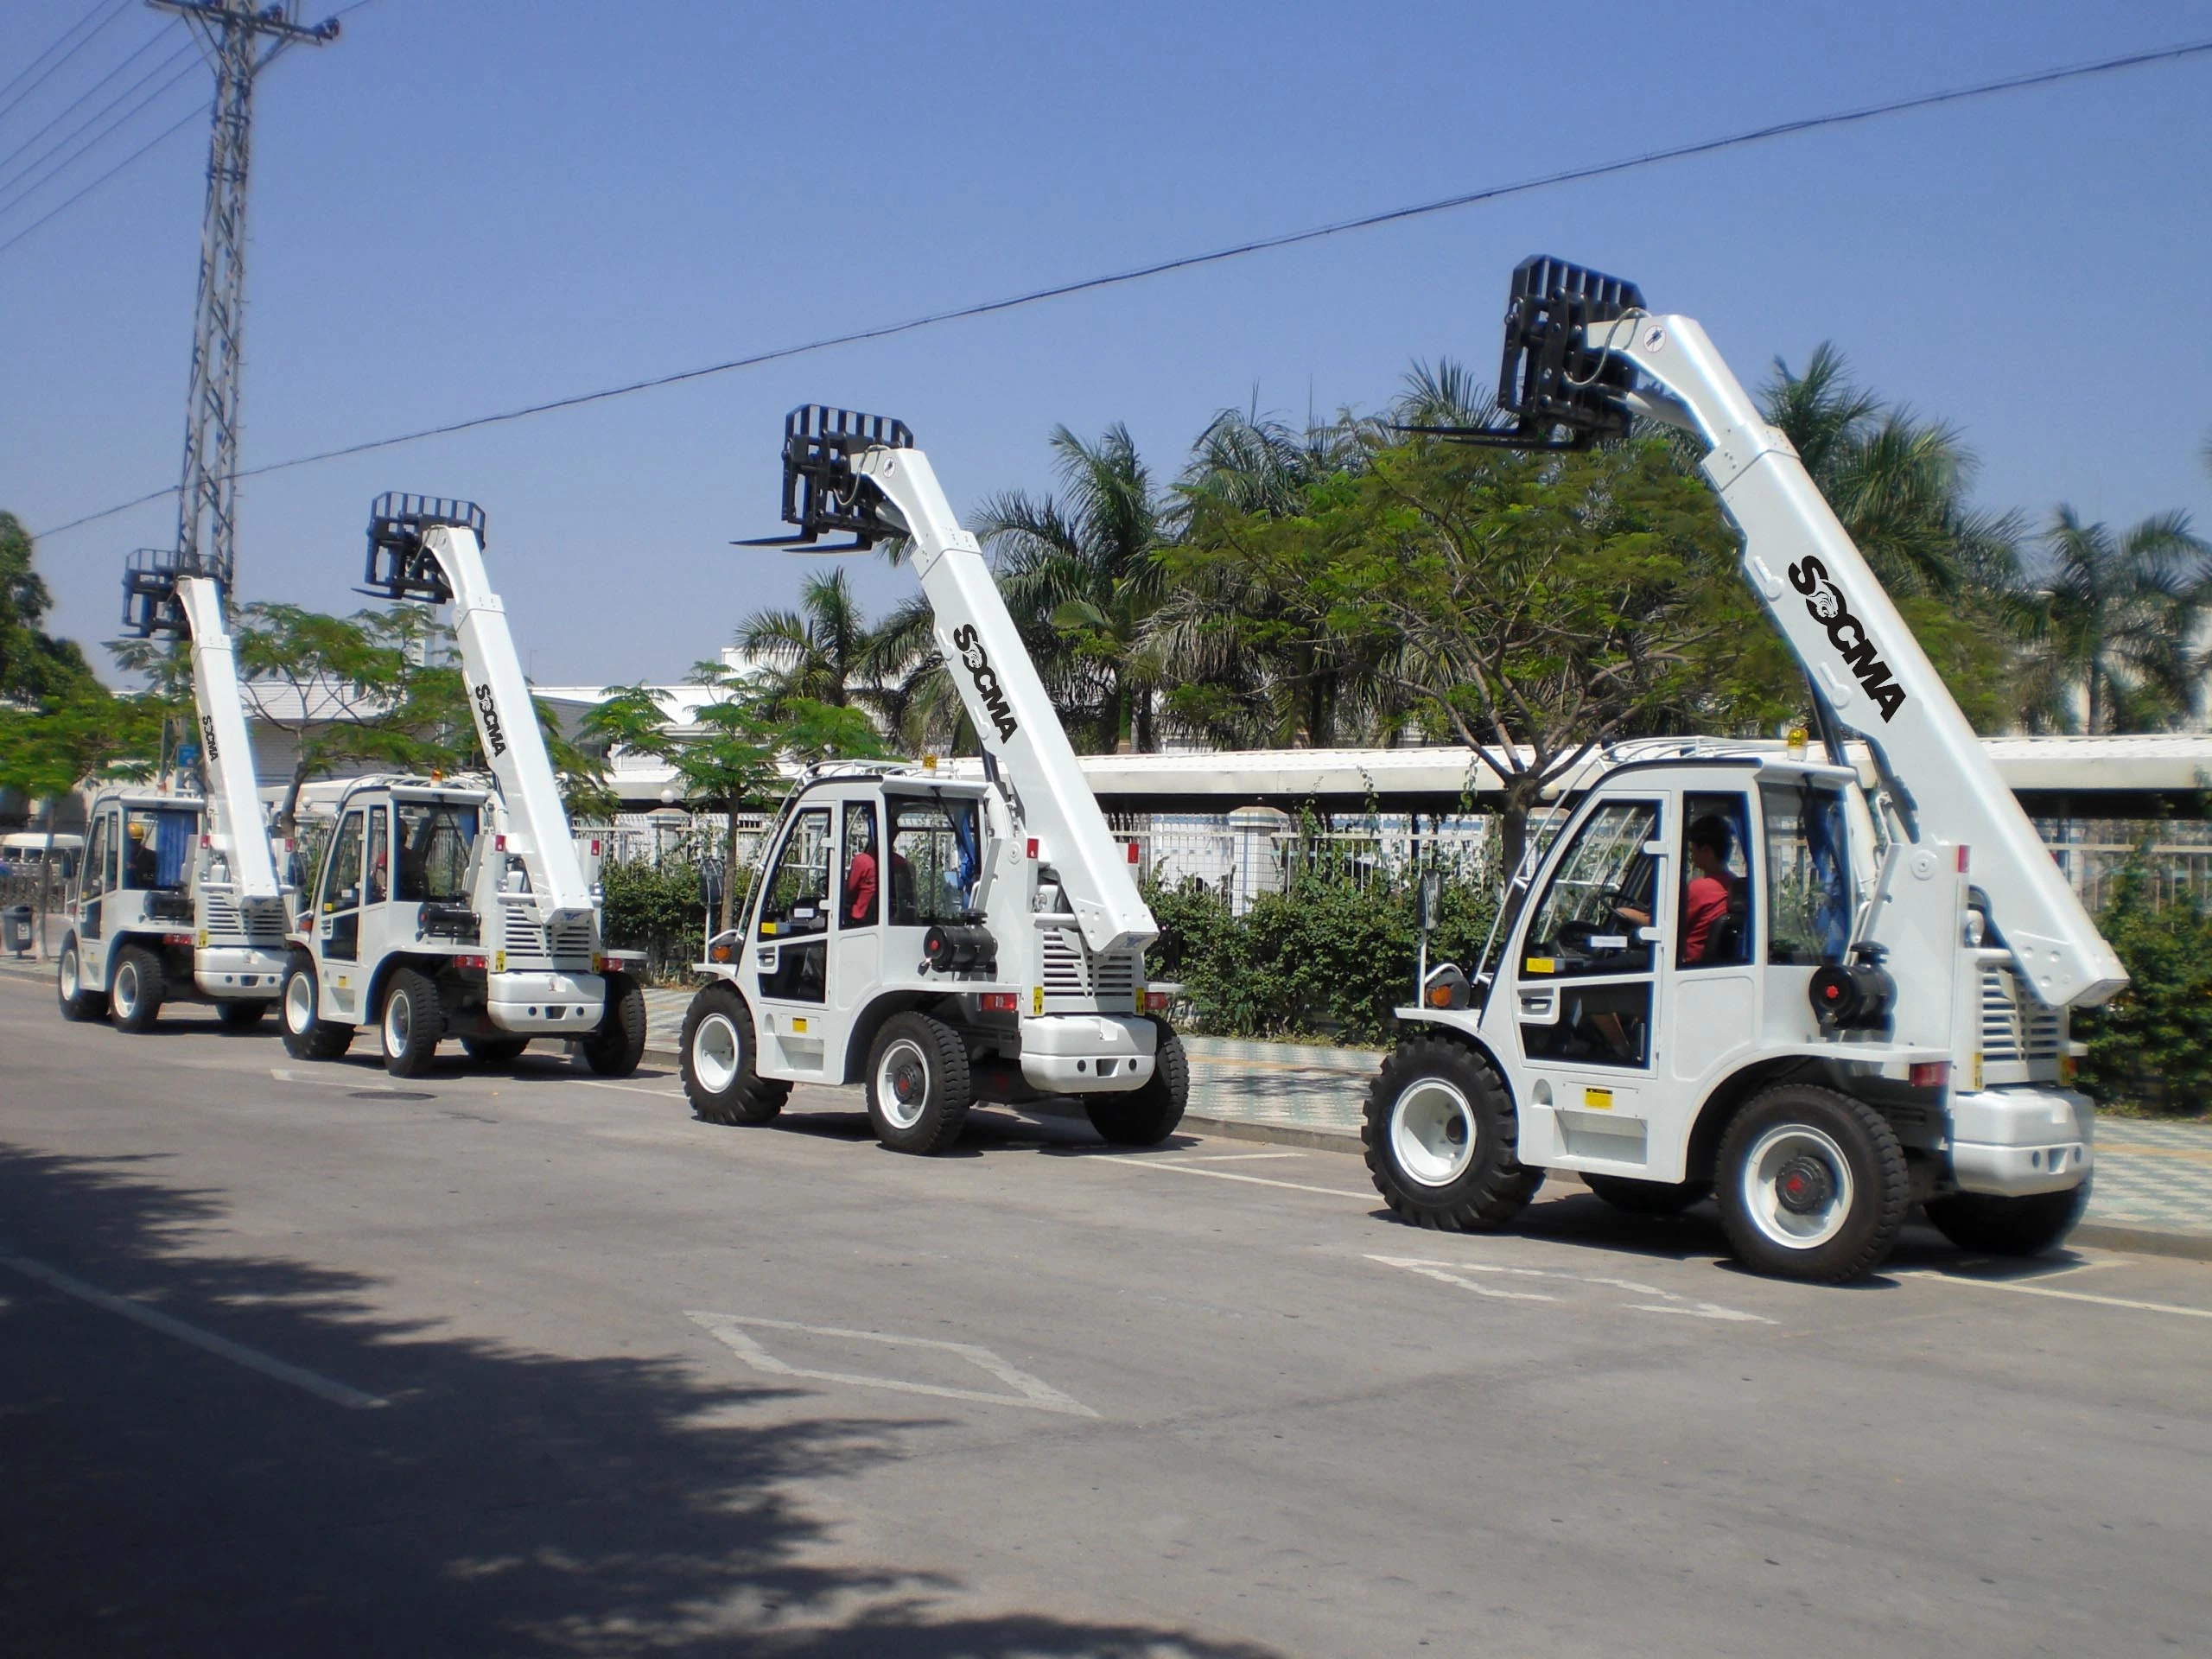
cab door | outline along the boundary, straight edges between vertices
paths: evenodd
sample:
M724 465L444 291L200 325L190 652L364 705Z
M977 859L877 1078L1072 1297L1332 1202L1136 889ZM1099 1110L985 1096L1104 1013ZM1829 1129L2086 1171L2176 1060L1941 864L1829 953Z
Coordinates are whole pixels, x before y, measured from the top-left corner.
M366 815L358 806L346 813L334 836L323 874L317 931L321 957L327 962L349 964L358 960Z
M1648 1161L1661 994L1656 963L1674 906L1668 845L1661 839L1670 803L1658 792L1600 798L1583 817L1538 891L1503 980L1511 991L1521 1056L1522 1156L1531 1162L1641 1174Z
M872 792L868 798L846 799L839 804L838 884L831 938L830 973L834 1008L842 1040L882 982L882 918L887 901L882 835L877 801Z
M104 899L118 886L119 861L118 849L120 833L119 815L111 808L97 815L81 870L78 912L81 973L94 985L105 984Z
M830 1046L830 965L833 900L831 873L836 844L835 807L828 801L802 808L787 820L755 905L747 948L760 1029L758 1067L766 1076L817 1079L831 1068L842 1074L842 1046Z

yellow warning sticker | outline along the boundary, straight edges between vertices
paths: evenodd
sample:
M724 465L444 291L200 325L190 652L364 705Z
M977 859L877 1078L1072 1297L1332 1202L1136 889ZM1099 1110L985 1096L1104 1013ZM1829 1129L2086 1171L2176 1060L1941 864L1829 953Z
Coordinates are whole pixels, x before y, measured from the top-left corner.
M1613 1109L1613 1091L1607 1088L1585 1087L1583 1093L1583 1104L1586 1109L1608 1111Z
M1974 1054L1971 1070L1971 1092L1980 1092L1984 1086L1983 1076L1984 1057L1981 1052L1978 1051Z
M796 1034L804 1034L808 1027L807 1019L804 1017L794 1017L791 1021L791 1030Z
M1555 959L1549 957L1532 957L1525 959L1524 971L1533 975L1548 975L1554 973L1556 968Z
M1045 1013L1045 993L1042 985L1033 988L1033 1015L1040 1016Z
M506 954L503 949L495 952L493 959L493 971L504 973L506 969Z

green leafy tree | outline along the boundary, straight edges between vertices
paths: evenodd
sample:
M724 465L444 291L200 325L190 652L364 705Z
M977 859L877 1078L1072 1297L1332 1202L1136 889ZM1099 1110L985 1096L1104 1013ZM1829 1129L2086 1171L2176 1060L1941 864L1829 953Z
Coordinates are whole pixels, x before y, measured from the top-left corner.
M1267 587L1281 602L1276 643L1315 653L1340 652L1378 686L1403 697L1426 729L1483 750L1502 779L1503 844L1509 867L1521 856L1529 815L1550 789L1602 744L1691 718L1699 725L1743 721L1757 686L1738 676L1738 644L1752 626L1750 599L1733 573L1734 543L1707 488L1679 470L1664 442L1649 441L1577 454L1523 454L1414 436L1376 447L1363 474L1338 477L1312 493L1306 512L1287 518L1223 512L1197 520L1177 569L1228 565Z
M15 514L0 511L0 701L33 702L60 693L73 683L91 677L91 671L79 647L70 641L54 639L44 631L43 621L52 605L50 592L35 569L33 539Z
M738 626L735 643L763 663L766 672L760 691L772 709L801 699L842 708L861 691L873 635L843 568L808 575L803 585L799 609L756 611Z

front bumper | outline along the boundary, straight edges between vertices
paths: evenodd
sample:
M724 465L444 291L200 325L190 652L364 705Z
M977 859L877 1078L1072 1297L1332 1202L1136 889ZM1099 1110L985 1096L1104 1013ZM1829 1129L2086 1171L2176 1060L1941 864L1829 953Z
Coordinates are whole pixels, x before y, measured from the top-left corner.
M1950 1103L1952 1173L1961 1191L1999 1196L2022 1196L2069 1190L2088 1179L2094 1166L2094 1104L2088 1096L2072 1090L2022 1084L1954 1095Z
M515 1034L582 1036L597 1027L606 1007L606 981L597 974L553 972L494 972L486 976L486 1015L493 1027Z
M275 1000L279 995L288 963L283 950L249 947L205 947L194 952L194 984L202 994L221 1000Z
M1024 1080L1042 1093L1058 1094L1127 1091L1141 1087L1154 1075L1159 1029L1148 1020L1135 1017L1084 1014L1024 1018L1020 1022L1020 1062Z

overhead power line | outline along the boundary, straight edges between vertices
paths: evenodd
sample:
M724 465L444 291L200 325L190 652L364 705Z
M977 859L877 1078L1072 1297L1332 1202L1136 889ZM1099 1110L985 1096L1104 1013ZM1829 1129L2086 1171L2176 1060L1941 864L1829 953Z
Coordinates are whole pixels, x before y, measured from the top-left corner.
M175 72L90 138L71 149L69 144L165 69L197 55L195 45L188 41L180 51L154 66L141 78L53 145L0 184L0 213L3 213L92 154L146 109L199 69L196 62L183 61Z
M158 28L136 50L118 63L52 117L42 126L0 158L0 168L6 168L124 73L133 63L159 43L175 25L175 21Z
M1772 140L2002 93L2212 54L2210 39L2033 72L1783 122L1547 174L1146 264L695 367L241 469L232 478L249 479L565 410L849 346L876 340L1263 252L1671 162L1719 153ZM175 486L156 490L39 532L49 537L175 495Z
M0 98L9 100L0 105L0 120L13 111L98 34L123 13L130 0L117 0L103 13L97 10L86 15L43 52L0 90ZM39 67L59 49L62 54L41 71ZM77 36L74 44L67 44L73 35ZM35 78L22 85L26 79L35 74Z
M5 252L138 161L166 140L208 114L213 104L203 101L116 164L91 181L3 242L0 240L0 255Z

